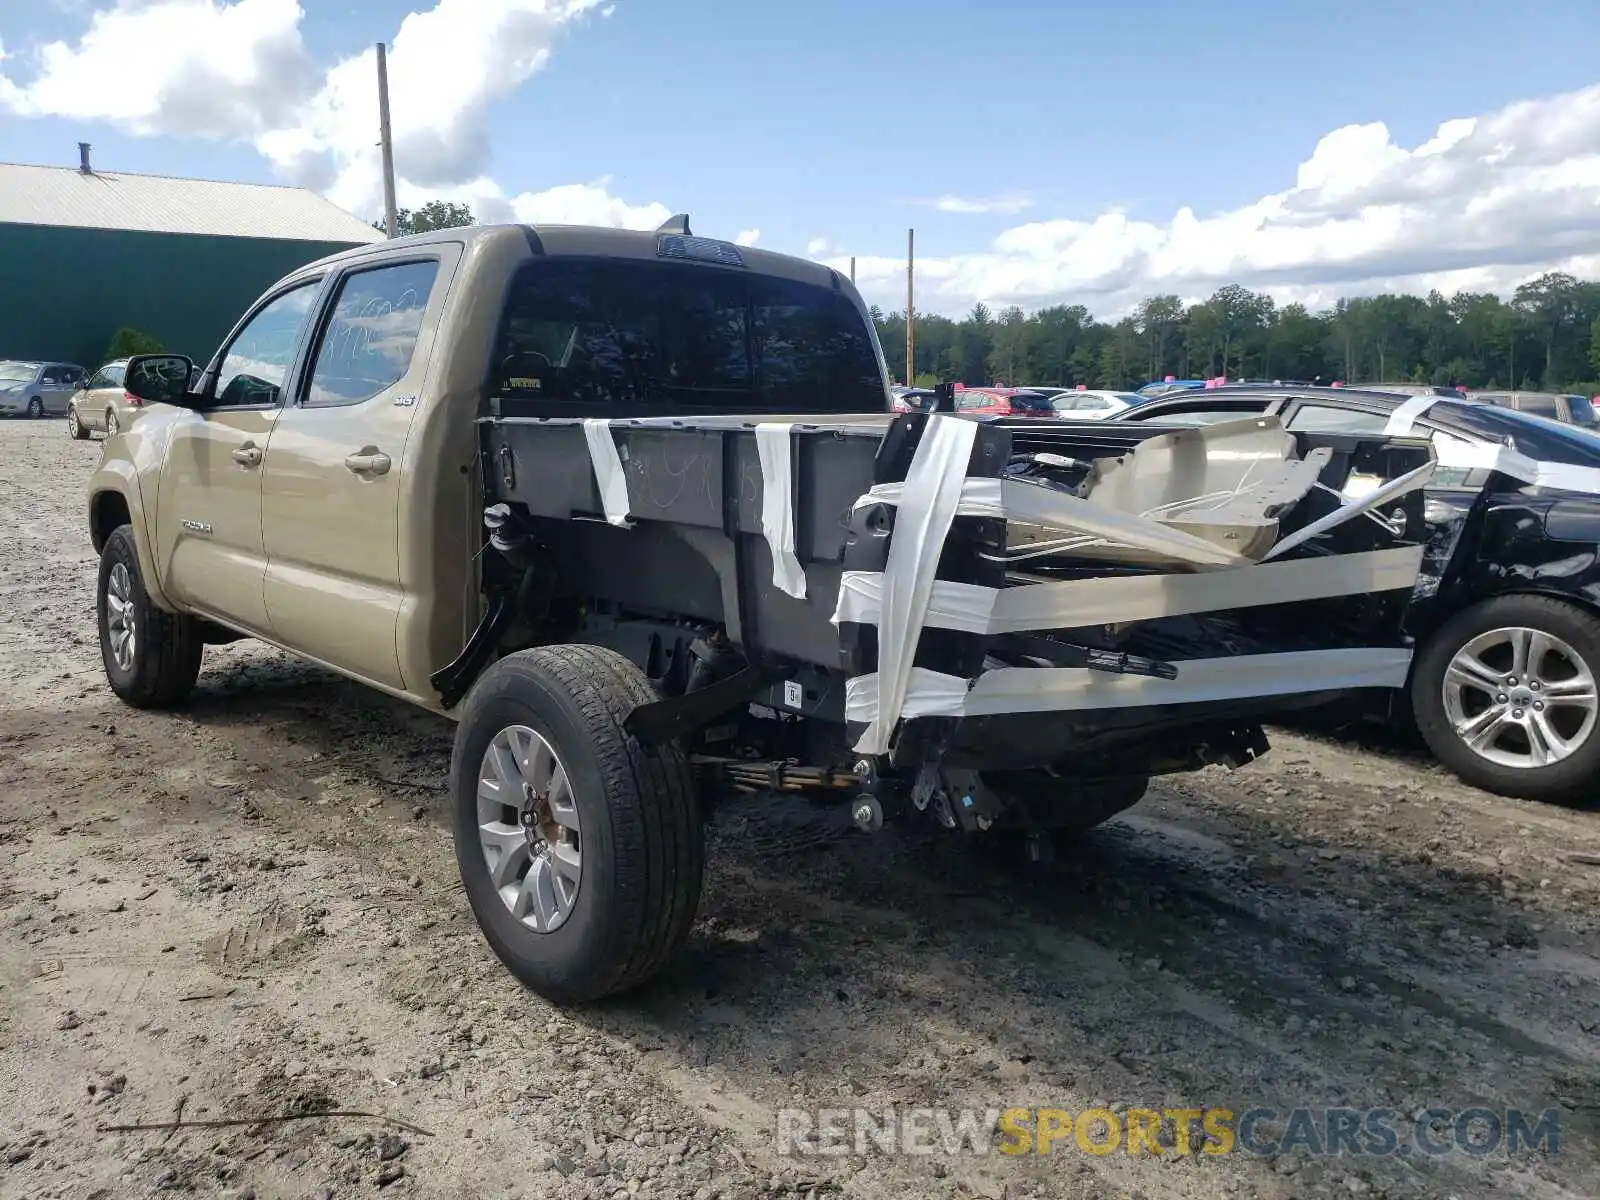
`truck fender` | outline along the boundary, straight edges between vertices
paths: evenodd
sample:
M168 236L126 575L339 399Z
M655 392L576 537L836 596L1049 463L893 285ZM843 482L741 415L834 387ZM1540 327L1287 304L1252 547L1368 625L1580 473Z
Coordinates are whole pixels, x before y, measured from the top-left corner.
M131 463L113 460L101 465L89 479L87 513L92 545L98 555L113 531L123 523L131 526L143 584L153 604L173 614L181 611L165 594L152 549L153 522L147 518L138 477Z

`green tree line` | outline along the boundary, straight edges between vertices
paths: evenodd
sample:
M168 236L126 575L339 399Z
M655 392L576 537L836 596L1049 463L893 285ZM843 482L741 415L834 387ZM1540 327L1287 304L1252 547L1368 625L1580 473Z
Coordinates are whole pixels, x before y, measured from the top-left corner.
M1166 377L1405 383L1600 393L1600 283L1549 272L1517 288L1509 302L1491 293L1388 295L1342 299L1329 311L1313 312L1299 304L1276 305L1271 297L1230 283L1205 301L1185 306L1175 294L1146 298L1129 316L1111 324L1096 320L1083 305L1055 305L1027 315L1017 306L995 313L980 303L962 320L918 314L914 328L915 383L1026 384L1126 389ZM906 380L905 312L885 314L875 306L872 312L893 378Z

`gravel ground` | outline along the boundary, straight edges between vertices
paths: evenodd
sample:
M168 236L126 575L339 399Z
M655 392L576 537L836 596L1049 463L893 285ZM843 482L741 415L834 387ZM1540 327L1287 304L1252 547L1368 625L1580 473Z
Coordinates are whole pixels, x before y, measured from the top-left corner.
M1175 778L1052 867L1025 871L944 835L836 835L771 800L724 810L713 827L706 894L686 959L643 995L563 1013L515 987L481 942L456 881L443 796L452 727L249 642L210 651L194 705L179 715L135 714L110 696L99 667L81 486L100 453L53 421L0 423L0 855L0 1196L74 1198L176 1195L489 1197L1247 1197L1600 1196L1596 1114L1600 1101L1600 816L1502 800L1461 787L1414 754L1281 732L1260 764ZM1049 1155L780 1155L778 1108L1111 1108L1277 1108L1256 1136L1281 1134L1291 1108L1395 1109L1405 1146L1415 1114L1429 1107L1556 1110L1560 1147L1540 1153L1332 1155L1181 1152L1168 1128L1163 1154L1085 1154L1069 1137ZM250 1123L114 1133L102 1127L178 1120ZM328 1108L381 1115L292 1118Z

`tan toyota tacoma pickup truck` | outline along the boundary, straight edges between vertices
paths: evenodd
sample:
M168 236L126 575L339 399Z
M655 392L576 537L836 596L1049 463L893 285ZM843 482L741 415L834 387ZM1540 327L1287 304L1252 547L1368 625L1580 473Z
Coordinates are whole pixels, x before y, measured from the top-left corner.
M131 358L124 386L146 404L105 446L87 490L103 661L112 690L136 707L179 705L195 687L205 644L250 636L458 721L451 771L452 832L466 893L490 946L524 983L560 1003L599 998L650 978L687 937L701 886L704 803L753 791L796 792L863 830L924 816L966 833L1013 834L1035 852L1138 801L1151 774L1248 759L1265 749L1259 716L1350 689L1403 683L1410 646L1400 626L1421 556L1420 491L1428 448L1286 433L1269 420L1175 432L1150 425L968 420L940 412L893 414L875 330L853 285L826 266L694 236L680 217L654 232L509 226L446 230L364 247L307 265L271 287L202 369L177 354ZM1393 509L1383 521L1345 520L1381 502ZM1357 475L1370 481L1357 505L1341 489Z

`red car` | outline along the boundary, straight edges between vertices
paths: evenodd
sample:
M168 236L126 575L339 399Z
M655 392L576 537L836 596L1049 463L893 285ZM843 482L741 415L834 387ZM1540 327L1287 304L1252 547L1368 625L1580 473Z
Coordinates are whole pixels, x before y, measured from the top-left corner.
M963 389L956 394L957 411L965 413L1006 416L1056 419L1058 415L1047 394L1022 388L984 387Z

